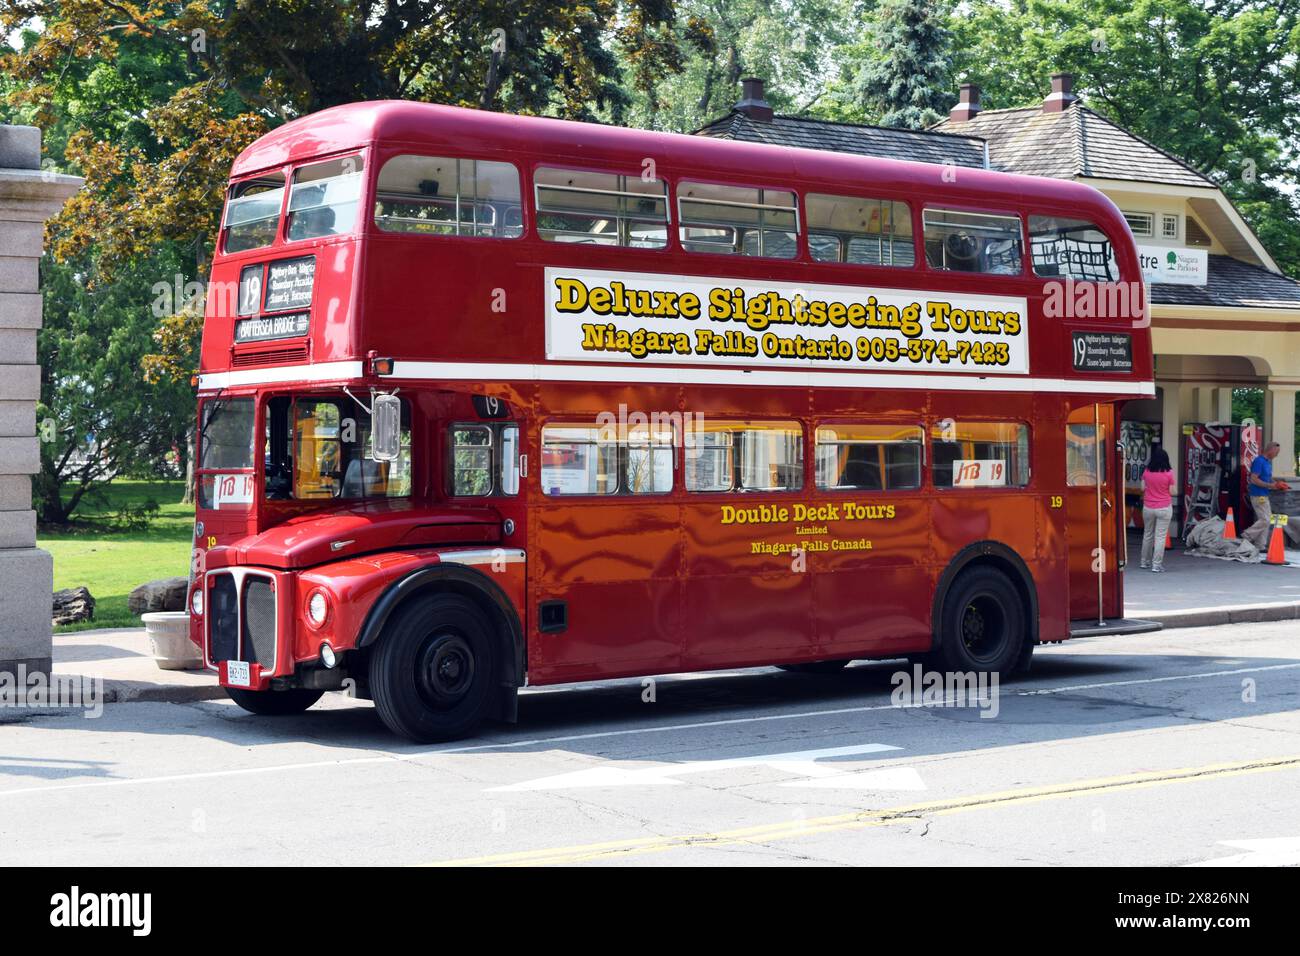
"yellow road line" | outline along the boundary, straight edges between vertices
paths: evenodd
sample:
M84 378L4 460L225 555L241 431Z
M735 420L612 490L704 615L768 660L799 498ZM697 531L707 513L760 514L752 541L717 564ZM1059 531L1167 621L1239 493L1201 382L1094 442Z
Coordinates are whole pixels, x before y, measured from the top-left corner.
M949 815L973 810L1210 779L1300 768L1300 756L1284 757L1074 781L1052 786L1024 788L913 804L872 811L864 811L709 832L636 838L505 853L437 862L432 866L527 866L566 864L662 852L685 847L714 847L744 844L762 844L821 833L878 827L934 815Z

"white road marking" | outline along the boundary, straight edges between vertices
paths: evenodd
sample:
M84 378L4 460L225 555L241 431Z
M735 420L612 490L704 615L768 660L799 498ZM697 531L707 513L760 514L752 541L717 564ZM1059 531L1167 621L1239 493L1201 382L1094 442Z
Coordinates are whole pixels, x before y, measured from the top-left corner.
M1187 864L1191 867L1218 867L1223 866L1236 867L1259 866L1300 866L1300 837L1277 838L1255 839L1231 841L1218 841L1221 845L1248 851L1238 855Z
M37 793L139 784L153 784L332 766L414 760L419 758L484 751L495 751L637 735L663 733L784 720L791 720L930 706L906 704L901 707L886 704L730 718L718 720L648 726L472 745L365 757L251 768L235 768L187 774L105 780L0 790L0 797ZM1033 696L1112 687L1199 679L1300 668L1298 663L1293 663L1140 679L1063 686L1036 690L1016 691L1013 696ZM956 700L944 699L943 704L957 704Z
M744 757L693 761L632 769L603 765L492 788L488 792L528 791L601 787L678 785L683 782L676 778L684 775L719 771L752 766L769 766L783 773L812 778L824 778L843 774L839 769L816 762L826 758L861 755L902 749L891 745L871 743L867 744Z

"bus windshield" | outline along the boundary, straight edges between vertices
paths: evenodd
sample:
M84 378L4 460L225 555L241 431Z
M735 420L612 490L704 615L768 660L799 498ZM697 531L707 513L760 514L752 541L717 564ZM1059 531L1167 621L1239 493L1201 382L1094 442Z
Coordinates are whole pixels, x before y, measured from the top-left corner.
M331 394L278 396L268 400L265 430L265 497L269 500L347 500L376 497L384 498L407 497L411 494L411 454L409 404L403 401L400 451L395 461L373 461L371 411L347 394Z

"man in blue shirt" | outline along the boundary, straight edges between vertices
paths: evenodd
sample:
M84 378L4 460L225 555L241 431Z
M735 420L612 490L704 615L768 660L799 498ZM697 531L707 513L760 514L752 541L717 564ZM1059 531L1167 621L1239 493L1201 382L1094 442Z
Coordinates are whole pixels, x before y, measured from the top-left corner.
M1272 490L1281 490L1287 487L1284 483L1273 479L1272 463L1281 449L1277 442L1270 442L1253 461L1248 477L1248 493L1256 521L1242 533L1242 537L1252 542L1261 551L1267 551L1272 514L1268 492Z

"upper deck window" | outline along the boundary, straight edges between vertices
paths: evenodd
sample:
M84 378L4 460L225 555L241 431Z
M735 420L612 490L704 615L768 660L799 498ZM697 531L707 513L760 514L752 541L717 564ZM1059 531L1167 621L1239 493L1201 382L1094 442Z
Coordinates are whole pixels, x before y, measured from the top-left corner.
M681 182L678 187L680 238L684 249L693 252L709 252L789 259L794 258L797 252L798 214L794 193L789 191L688 182Z
M546 240L559 242L651 248L666 246L668 222L666 185L661 181L625 175L540 167L535 174L539 234Z
M913 266L915 261L911 215L906 203L893 201L818 194L807 194L806 199L810 251L814 259L821 261L890 266Z
M224 247L228 254L270 245L275 239L284 195L285 175L280 172L266 174L255 179L238 182L231 187L223 227L225 232Z
M518 237L523 232L519 173L510 163L412 155L398 155L385 162L380 172L374 214L375 223L386 232L509 238Z
M1114 281L1120 278L1113 246L1106 235L1092 222L1069 218L1035 215L1030 215L1029 220L1030 252L1035 274L1042 277L1072 278L1077 280Z
M944 270L1005 275L1019 275L1022 271L1022 244L1021 224L1018 217L945 209L924 209L924 237L927 263L932 268Z
M363 158L353 155L302 167L295 171L289 202L287 238L291 241L352 233L355 229L362 182Z

